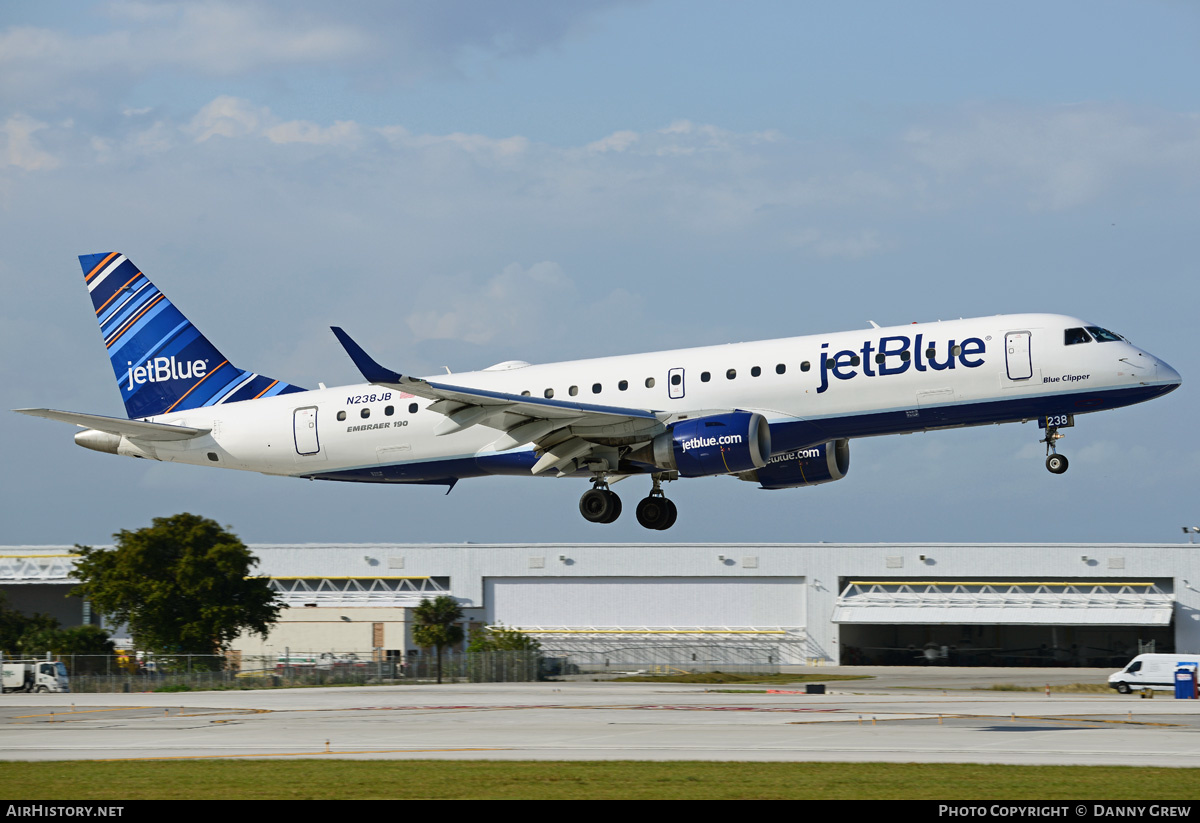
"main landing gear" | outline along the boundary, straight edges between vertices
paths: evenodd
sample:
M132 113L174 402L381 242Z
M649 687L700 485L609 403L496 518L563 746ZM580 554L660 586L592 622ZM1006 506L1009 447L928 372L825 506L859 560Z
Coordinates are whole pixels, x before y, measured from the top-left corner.
M1047 452L1046 467L1051 473L1060 474L1066 472L1069 466L1069 460L1063 455L1059 455L1056 450L1056 441L1065 436L1058 433L1058 426L1046 426L1046 437L1039 442L1045 443Z
M674 503L666 498L661 486L661 475L652 475L653 487L649 495L638 503L636 510L637 520L643 527L654 530L666 530L674 524L677 518L677 509ZM590 522L599 523L612 523L621 515L622 507L620 498L608 488L608 484L601 476L593 479L593 488L582 495L579 505L581 514Z
M579 504L580 511L584 518L590 522L599 523L612 523L621 515L622 505L620 498L610 490L606 481L599 477L593 480L593 488L582 495Z
M652 477L653 486L649 495L638 503L636 514L639 524L648 529L657 530L665 530L670 528L675 522L677 518L677 509L674 503L666 498L661 488L661 479L657 474Z

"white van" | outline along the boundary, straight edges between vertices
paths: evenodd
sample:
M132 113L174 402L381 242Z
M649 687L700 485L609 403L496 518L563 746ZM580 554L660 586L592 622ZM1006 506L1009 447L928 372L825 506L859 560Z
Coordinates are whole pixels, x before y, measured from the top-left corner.
M1174 673L1179 664L1188 664L1200 666L1200 655L1192 654L1139 654L1124 669L1111 675L1108 679L1109 685L1123 695L1133 691L1148 688L1159 690L1174 691Z

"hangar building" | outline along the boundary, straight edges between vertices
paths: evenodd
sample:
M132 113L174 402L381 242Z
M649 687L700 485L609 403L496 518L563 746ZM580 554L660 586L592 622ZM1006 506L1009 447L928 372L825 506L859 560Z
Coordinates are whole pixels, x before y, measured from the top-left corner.
M658 664L683 666L949 663L961 665L1122 665L1141 650L1200 652L1200 547L1176 544L819 544L259 544L249 546L288 608L269 638L243 637L234 646L244 654L279 654L298 650L417 655L408 630L408 612L424 598L448 593L463 605L468 626L503 624L536 636L550 654L568 656L579 665L639 666ZM93 620L84 602L63 598L73 584L71 546L0 547L0 591L20 610L51 612L67 626Z

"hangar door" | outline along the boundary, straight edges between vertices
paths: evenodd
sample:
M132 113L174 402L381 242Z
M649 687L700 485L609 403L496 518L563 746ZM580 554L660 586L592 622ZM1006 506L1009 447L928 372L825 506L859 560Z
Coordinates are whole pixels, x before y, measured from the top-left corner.
M840 624L841 664L914 665L925 663L1004 666L1069 665L1122 666L1147 643L1154 643L1159 651L1169 651L1174 600L1169 581L1068 580L1061 581L845 580L834 609L833 622Z
M713 577L675 577L663 578L584 577L578 578L490 578L484 582L487 622L518 628L537 637L548 652L571 657L579 662L639 665L660 664L700 667L704 665L803 663L807 655L804 577L717 578Z

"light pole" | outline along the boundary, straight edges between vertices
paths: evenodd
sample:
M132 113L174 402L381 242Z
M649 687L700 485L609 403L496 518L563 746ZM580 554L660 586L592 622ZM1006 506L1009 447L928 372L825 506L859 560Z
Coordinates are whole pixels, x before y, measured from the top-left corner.
M1188 535L1190 544L1194 544L1194 535L1200 532L1200 526L1182 527L1183 532Z

